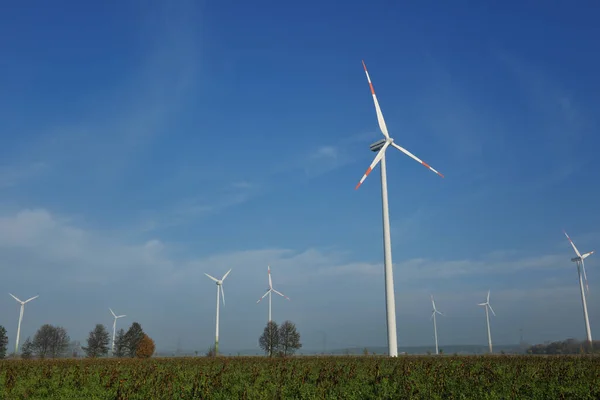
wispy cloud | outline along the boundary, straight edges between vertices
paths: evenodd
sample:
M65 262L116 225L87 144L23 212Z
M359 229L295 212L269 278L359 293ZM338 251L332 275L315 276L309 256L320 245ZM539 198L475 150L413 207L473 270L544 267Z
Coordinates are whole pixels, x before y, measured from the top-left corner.
M503 51L495 51L494 55L500 64L504 66L516 79L518 86L525 97L529 115L534 124L528 124L527 133L528 143L535 143L536 156L540 159L540 166L528 165L529 169L533 168L535 172L535 178L531 181L527 180L524 186L529 190L540 190L559 183L571 177L589 162L580 157L580 148L586 135L591 134L595 125L594 120L579 107L577 100L562 83L547 70L528 60L523 59Z
M562 137L573 138L580 136L582 130L592 122L578 109L572 96L563 88L557 80L550 77L548 72L531 62L521 59L514 55L501 51L496 51L493 55L517 77L530 100L530 106L545 114L547 123L543 128L557 131ZM567 131L559 132L564 128L568 128Z
M26 164L33 160L40 160L52 166L55 180L67 179L73 176L73 171L85 171L87 179L99 184L112 184L128 177L131 172L139 168L136 163L147 154L148 149L158 135L166 131L167 124L176 113L189 90L196 83L199 67L199 44L189 8L181 6L161 8L155 12L162 16L153 21L152 30L138 24L137 28L147 36L147 52L142 54L142 63L128 76L118 76L114 78L115 84L104 88L98 93L91 92L80 99L80 103L89 105L83 114L62 116L60 125L35 127L30 128L41 132L36 139L21 143L15 150ZM139 9L146 19L150 17L148 11Z
M331 159L336 160L338 156L338 152L336 147L332 146L321 146L317 148L315 152L310 155L310 158L313 159L317 160L324 159Z
M162 229L192 223L203 217L220 213L232 207L240 205L258 196L262 193L262 187L260 185L246 181L237 181L230 184L222 186L218 185L207 188L199 194L185 197L179 199L165 207L139 212L142 219L141 230L148 231Z
M16 186L24 182L39 176L48 170L49 166L45 163L41 162L35 162L33 163L28 163L21 165L8 165L0 166L0 189Z
M328 173L361 159L360 153L356 151L362 143L366 147L372 142L380 138L381 134L377 134L377 132L364 132L346 136L334 144L322 145L316 147L301 158L297 165L303 169L307 177L314 178L323 174Z

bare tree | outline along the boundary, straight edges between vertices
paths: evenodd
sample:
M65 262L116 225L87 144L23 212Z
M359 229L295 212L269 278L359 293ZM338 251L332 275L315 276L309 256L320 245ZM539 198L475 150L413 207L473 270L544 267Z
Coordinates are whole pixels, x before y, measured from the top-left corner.
M294 354L295 351L302 347L302 345L300 342L300 335L297 331L296 327L294 323L290 321L285 321L279 328L279 349L283 356Z
M21 358L24 359L29 359L32 357L33 351L33 344L30 337L27 337L27 338L21 347Z
M70 340L66 330L62 327L45 324L35 334L31 343L31 351L40 358L52 357L56 358L64 355L68 349Z
M266 326L261 337L259 339L259 345L263 351L271 357L275 353L276 353L279 347L279 332L277 323L273 321L269 321Z
M32 352L39 358L43 359L50 355L52 345L54 329L53 325L46 324L41 327L38 330L35 334L32 341Z
M6 329L2 326L0 324L0 359L2 359L6 357L8 342L8 338Z
M51 343L50 350L50 356L53 358L63 357L67 352L69 347L70 339L65 328L58 326L52 328L53 330Z
M104 356L108 354L110 338L109 333L106 329L103 324L97 324L94 330L90 332L87 341L87 347L82 347L88 357L93 358Z

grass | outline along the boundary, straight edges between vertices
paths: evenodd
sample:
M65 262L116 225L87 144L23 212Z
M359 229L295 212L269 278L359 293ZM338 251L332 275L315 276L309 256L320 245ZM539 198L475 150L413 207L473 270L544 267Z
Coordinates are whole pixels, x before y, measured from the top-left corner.
M365 356L335 356L309 357L305 356L284 359L248 357L188 358L155 358L146 360L126 359L0 360L0 399L249 399L595 399L600 398L600 358L589 356L403 356L395 359Z

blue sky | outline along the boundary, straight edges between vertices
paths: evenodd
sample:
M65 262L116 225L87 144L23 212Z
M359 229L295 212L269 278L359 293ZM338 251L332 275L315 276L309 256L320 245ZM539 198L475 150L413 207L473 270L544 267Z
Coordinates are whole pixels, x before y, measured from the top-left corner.
M233 268L225 284L226 304L221 313L221 347L225 349L254 348L267 318L266 304L254 304L267 287L266 266L271 264L275 286L293 300L273 302L273 319L295 321L307 348L320 348L324 331L330 347L386 345L379 170L373 172L357 192L353 189L375 155L367 147L381 136L361 60L366 62L392 137L445 175L443 180L396 150L388 150L387 164L397 308L399 346L433 345L429 297L433 292L439 309L448 315L438 322L440 344L484 344L486 339L484 311L476 305L490 288L497 317L491 320L494 343L517 343L521 327L528 342L585 337L573 253L561 230L566 229L582 252L597 249L600 238L596 153L600 94L599 59L596 49L598 5L591 1L572 6L529 2L426 4L397 4L387 1L339 5L310 1L295 6L274 2L104 2L96 4L69 1L7 6L0 17L0 263L4 270L0 291L6 293L0 318L13 344L19 307L6 291L22 298L41 296L26 307L22 340L44 323L63 324L74 339L83 340L96 323L112 324L108 307L128 316L118 326L138 321L163 349L174 348L179 338L183 347L204 350L214 341L215 285L202 274L220 275ZM600 331L599 263L594 254L586 264L590 286L588 303L593 334Z

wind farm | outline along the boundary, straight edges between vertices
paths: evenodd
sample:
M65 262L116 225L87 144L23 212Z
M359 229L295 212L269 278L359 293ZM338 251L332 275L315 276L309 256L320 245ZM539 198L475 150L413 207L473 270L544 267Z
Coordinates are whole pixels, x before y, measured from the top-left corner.
M600 398L600 361L598 282L600 228L598 171L600 58L593 50L600 30L593 7L521 4L517 7L507 3L462 8L452 4L325 4L308 1L296 5L222 2L37 4L36 8L6 7L0 17L3 42L0 88L0 251L2 306L0 317L0 399L49 398L365 399L394 398Z

